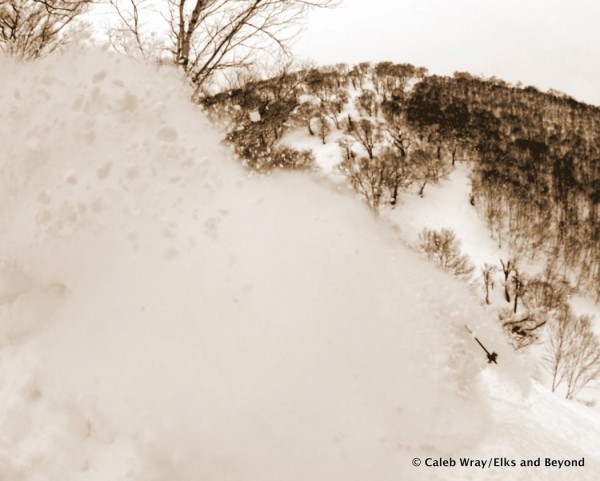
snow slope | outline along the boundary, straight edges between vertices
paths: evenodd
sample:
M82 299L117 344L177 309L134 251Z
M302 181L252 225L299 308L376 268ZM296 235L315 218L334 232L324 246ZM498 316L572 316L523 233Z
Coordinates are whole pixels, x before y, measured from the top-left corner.
M385 225L379 222L354 198L302 173L252 177L238 166L202 113L189 102L189 92L173 71L147 66L103 52L74 50L30 65L0 57L0 364L0 480L103 480L154 481L289 480L506 479L506 471L447 470L412 466L413 457L586 455L586 468L576 472L578 480L593 480L600 472L598 420L587 411L565 406L529 382L528 367L514 359L489 317L466 287L437 270L402 245ZM490 372L479 348L462 325L466 322L500 354L501 363ZM512 479L574 479L572 471L540 470L534 473L514 472ZM553 453L539 452L549 442Z
M423 197L417 194L418 186L412 186L399 192L397 204L392 207L385 203L380 206L380 214L399 234L400 239L417 251L421 252L419 235L425 229L449 229L454 231L463 254L467 254L475 268L471 281L472 288L477 292L482 301L486 296L481 271L486 263L495 268L489 293L491 316L497 316L497 311L507 308L504 292L504 280L500 260L514 259L515 255L510 249L504 234L499 241L497 232L492 235L485 221L470 202L471 186L471 162L463 160L457 161L448 174L438 182L427 184ZM335 167L344 159L338 143L342 138L352 143L354 151L366 155L364 148L341 130L333 128L324 145L318 137L307 135L305 129L296 129L286 132L280 142L300 150L308 149L312 151L320 173L334 183L349 188L347 180ZM593 318L595 331L600 334L600 304L594 301L593 296L583 293L569 298L569 305L577 315L587 315ZM545 256L539 251L535 259L517 253L517 264L520 271L528 276L543 275ZM349 99L339 117L344 120L349 115L356 120L361 117L354 103L362 91L349 86L347 92ZM584 388L578 397L581 401L594 403L600 411L600 385L596 382ZM533 357L538 357L537 365L541 365L543 346L539 345L530 350ZM534 377L539 380L543 378L546 385L550 385L549 376L540 368ZM364 89L374 89L372 82L367 74ZM377 119L385 124L385 120L380 114ZM364 199L357 193L356 198Z

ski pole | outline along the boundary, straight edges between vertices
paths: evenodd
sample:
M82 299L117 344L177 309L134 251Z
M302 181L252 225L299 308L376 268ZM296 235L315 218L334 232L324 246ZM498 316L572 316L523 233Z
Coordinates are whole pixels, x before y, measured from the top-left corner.
M469 328L467 325L463 325L467 330L486 353L488 361L488 363L493 363L497 364L497 360L498 354L495 352L490 353L486 348L474 334Z

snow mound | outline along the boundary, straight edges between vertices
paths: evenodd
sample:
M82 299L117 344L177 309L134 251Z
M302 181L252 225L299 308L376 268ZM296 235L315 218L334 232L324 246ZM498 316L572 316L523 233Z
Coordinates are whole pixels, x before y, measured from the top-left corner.
M497 333L467 289L408 251L354 199L302 174L276 174L266 177L250 177L218 142L222 136L189 100L190 93L174 71L152 67L103 52L74 50L31 65L0 59L0 262L0 479L21 480L277 480L396 480L414 477L413 456L457 456L486 438L489 413L478 375L486 361L462 324L466 322L490 341ZM420 479L445 479L440 472L419 471ZM495 346L502 360L511 357L505 346Z

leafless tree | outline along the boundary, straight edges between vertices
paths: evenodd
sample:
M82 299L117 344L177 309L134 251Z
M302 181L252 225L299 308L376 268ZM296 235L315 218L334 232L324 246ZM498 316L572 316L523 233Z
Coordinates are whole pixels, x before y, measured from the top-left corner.
M352 150L351 146L351 142L345 137L343 137L337 141L338 144L342 150L344 154L344 158L348 161L356 157L356 153Z
M512 279L512 283L514 299L513 311L516 315L518 307L518 301L524 294L526 290L527 284L523 277L515 267L514 272Z
M323 145L325 145L327 140L327 136L331 131L331 127L328 118L322 110L319 110L319 115L317 116L318 128L319 135L321 139Z
M516 260L513 258L508 258L505 263L501 258L500 261L502 267L502 271L504 275L505 299L507 302L511 302L511 299L509 291L509 277L516 267Z
M429 182L436 183L443 177L447 175L449 171L441 158L440 158L428 151L421 148L414 150L410 155L411 162L415 174L415 178L419 183L419 196L424 197L424 189Z
M549 333L544 359L547 368L552 376L552 384L551 389L554 392L564 379L564 368L567 355L570 349L569 311L565 309L559 313L559 315L550 326Z
M426 228L420 233L420 246L430 259L443 269L462 279L468 280L472 275L474 267L467 256L460 253L460 243L453 230L447 229L442 229L438 231Z
M367 119L361 119L357 122L352 124L352 128L347 130L348 135L364 147L368 155L370 160L374 160L374 151L375 147L383 138L379 125Z
M493 275L497 270L497 267L488 263L485 263L481 270L485 291L485 300L486 304L490 305L489 296L489 291L494 288Z
M145 58L153 56L160 58L159 47L151 39L150 34L145 31L146 24L142 20L146 11L152 8L151 0L108 0L108 2L113 8L119 19L118 25L112 26L108 31L109 38L112 45L115 49L131 54L138 52Z
M364 197L371 209L377 214L381 201L385 191L386 175L386 165L381 157L358 157L348 149L347 159L338 165L338 170L347 177L350 183L355 190Z
M397 149L401 156L405 157L408 155L411 144L411 139L409 134L406 128L397 124L393 123L388 123L386 130L386 134L391 144Z
M376 94L372 90L366 89L357 98L355 102L355 106L360 113L372 117L376 116L378 106Z
M320 99L319 108L323 116L324 116L333 122L337 130L341 129L339 120L338 115L341 111L343 105L338 101L333 101L329 99Z
M566 398L571 399L585 387L595 380L600 379L600 341L592 329L591 318L587 316L575 316L568 307L564 306L550 325L549 333L544 360L547 368L552 376L552 390L554 391L564 382L566 386Z
M257 52L288 51L289 41L299 32L298 28L309 9L335 6L339 0L167 0L165 9L158 12L164 21L165 33L169 39L168 53L174 62L182 68L196 86L203 87L220 71L250 65L256 57ZM120 23L117 31L134 39L134 43L143 54L148 36L147 25L142 19L152 14L150 7L139 0L110 0L116 10Z
M346 176L355 190L362 195L373 210L377 212L382 201L388 200L393 207L396 203L399 191L412 183L412 173L405 157L400 156L396 149L389 147L384 147L377 156L369 157L360 157L352 150L351 145L347 138L342 138L338 142L344 153L345 159L338 167L339 171Z
M316 135L315 134L315 130L313 128L313 120L318 116L319 112L318 106L313 103L314 102L306 101L296 107L293 113L292 111L291 117L292 121L297 125L301 125L307 128L308 133L312 136Z
M558 277L548 277L544 278L538 277L533 277L527 281L527 288L522 297L523 304L529 309L541 308L548 310L556 310L563 306L566 302L569 295L573 293L573 290L566 279Z
M74 25L76 20L85 12L94 0L0 0L0 50L27 60L36 59L56 49L65 42L68 30Z
M389 201L392 207L397 204L399 191L408 187L413 182L414 178L413 172L407 156L397 149L388 147L382 149L380 156L385 164L386 168L385 182L385 186L389 193L390 200Z

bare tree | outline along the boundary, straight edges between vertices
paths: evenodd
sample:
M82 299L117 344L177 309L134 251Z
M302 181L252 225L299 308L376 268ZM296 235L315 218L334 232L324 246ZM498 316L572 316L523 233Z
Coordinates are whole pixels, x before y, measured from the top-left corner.
M501 258L500 261L502 267L502 271L504 275L505 299L506 301L510 303L511 299L509 291L509 277L511 273L515 270L516 262L515 258L507 258L506 264Z
M93 0L0 0L0 50L27 60L36 59L56 49L64 43L67 37L67 33L74 23L89 7Z
M401 156L405 157L407 156L412 143L408 132L404 127L399 125L395 123L389 123L386 132L387 136L391 144L397 149Z
M345 159L338 167L339 171L347 177L354 189L362 195L373 210L377 212L382 201L389 199L390 205L396 205L399 190L408 186L412 181L412 173L405 157L401 156L396 150L390 147L383 148L378 156L368 157L357 157L346 137L337 141L344 153Z
M449 171L443 161L438 157L423 149L415 149L410 155L411 162L415 174L415 178L419 184L419 196L424 197L424 189L429 182L436 183L443 177L447 175Z
M600 341L592 329L591 318L587 316L575 316L567 306L563 307L550 325L549 334L544 358L547 368L552 376L552 390L554 391L564 382L566 386L566 398L571 399L591 382L600 378Z
M489 296L489 291L494 288L493 275L497 270L497 267L488 263L485 263L481 270L485 291L485 300L486 304L490 305Z
M344 158L348 161L356 157L356 153L352 150L351 145L351 144L346 137L341 137L337 142L344 154Z
M151 39L150 34L146 34L145 29L145 25L142 21L145 11L151 8L150 0L108 0L108 2L113 8L119 19L119 25L111 27L108 31L109 39L113 47L117 50L121 50L129 54L134 54L137 50L145 59L157 54L160 59L159 47Z
M427 255L429 259L434 261L438 266L460 278L467 280L471 277L474 267L467 256L460 253L460 244L453 230L447 229L441 229L440 231L424 228L420 235L420 246Z
M357 122L352 124L352 129L349 124L347 134L363 146L367 153L370 160L374 160L374 148L383 138L379 125L367 119L361 119Z
M328 117L326 115L323 110L319 110L319 114L317 117L319 137L320 137L323 145L326 145L327 136L331 131L331 127L329 123Z
M166 0L167 8L159 12L164 21L165 33L169 38L170 45L168 51L173 61L182 68L196 86L203 87L220 71L247 66L255 60L257 52L267 52L282 51L287 54L289 41L299 32L298 28L309 9L336 6L338 0ZM149 37L143 17L152 15L151 9L145 7L140 0L111 1L117 12L120 22L119 31L132 37L139 50L144 51L144 40Z
M385 182L385 186L389 193L390 200L390 204L393 208L397 204L398 196L400 190L408 187L413 182L414 176L406 155L402 155L402 151L389 147L387 147L381 150L380 156L385 164L386 168Z
M573 290L566 279L558 277L548 277L544 278L534 277L527 281L527 288L522 297L523 304L529 309L541 308L548 310L555 310L561 308L566 302L569 295L573 293Z
M550 324L549 334L544 357L546 367L552 376L552 382L551 389L554 392L564 379L564 370L565 360L570 347L570 338L568 317L570 312L566 309L562 309L559 313L558 317Z
M512 279L512 283L514 298L513 311L516 315L518 307L518 300L524 295L527 286L525 281L522 276L519 272L515 267Z
M291 116L292 120L297 124L303 125L307 128L308 132L313 137L315 134L312 123L314 119L318 116L319 110L317 105L309 101L305 101L297 106Z
M372 117L376 116L378 107L376 94L372 90L366 89L357 98L355 102L355 106L360 113Z
M347 159L338 165L338 170L347 177L354 189L363 196L372 210L377 213L385 190L386 180L386 165L381 157L357 157L351 150L347 150Z
M342 109L342 105L340 101L336 99L335 101L328 99L320 99L319 108L324 116L331 120L334 124L337 130L341 130L340 123L338 116Z

